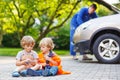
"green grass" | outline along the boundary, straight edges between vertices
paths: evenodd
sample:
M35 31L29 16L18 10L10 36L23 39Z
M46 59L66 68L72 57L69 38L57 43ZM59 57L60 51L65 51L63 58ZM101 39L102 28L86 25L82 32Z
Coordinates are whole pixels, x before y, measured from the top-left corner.
M16 55L18 52L19 50L20 52L21 48L0 48L0 56L16 56Z
M65 56L69 55L69 50L54 50L54 51L56 54Z
M19 51L23 49L20 48L0 48L0 56L16 56L18 52ZM57 53L56 54L63 56L69 55L69 50L55 50L53 51ZM40 51L36 49L37 53L38 52Z

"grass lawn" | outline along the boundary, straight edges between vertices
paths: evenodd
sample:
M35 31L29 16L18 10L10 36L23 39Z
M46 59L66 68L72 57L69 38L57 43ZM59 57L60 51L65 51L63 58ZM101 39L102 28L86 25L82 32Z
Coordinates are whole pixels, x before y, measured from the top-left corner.
M20 48L0 48L0 56L16 56L18 52L19 51L23 49ZM55 52L59 55L60 55L64 56L69 55L69 50L54 50L54 52ZM38 52L39 52L39 50L35 50Z

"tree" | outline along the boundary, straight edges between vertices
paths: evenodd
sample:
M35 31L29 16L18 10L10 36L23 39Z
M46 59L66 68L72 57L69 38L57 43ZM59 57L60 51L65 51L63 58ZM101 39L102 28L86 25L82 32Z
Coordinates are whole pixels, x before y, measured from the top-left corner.
M55 49L61 49L68 50L69 48L70 41L69 43L70 35L70 25L69 21L70 23L69 19L62 27L54 31L52 31L47 35L49 36L53 36L53 40L55 44ZM57 33L57 34L56 35L56 33Z
M24 35L34 35L35 33L35 36L32 36L36 39L36 43L38 43L39 40L44 37L48 35L47 34L63 26L63 25L70 17L74 11L78 9L77 7L81 0L2 0L1 2L0 0L0 4L4 4L5 5L1 5L0 8L1 14L3 15L1 19L5 21L4 22L2 25L1 23L3 31L8 32L15 33L14 37L15 36L17 36L19 41ZM107 7L106 5L109 5L108 8L114 10L112 11L116 11L109 7L110 5L106 3L102 0L92 0L90 1L96 2L100 4L102 4L106 6ZM36 26L32 26L36 24L35 19L39 19L37 20L41 23ZM81 2L83 3L86 2L90 2L89 0L85 0ZM4 9L5 8L7 9Z
M41 25L38 25L37 28L39 30L38 34L39 33L38 37L36 37L36 42L37 42L42 38L44 37L50 32L61 27L70 17L73 11L76 7L80 1L74 0L2 0L5 5L6 9L5 8L4 13L6 13L6 16L3 18L7 18L6 22L9 21L9 24L12 26L7 26L12 29L14 28L15 30L12 32L17 32L17 33L16 37L17 35L20 41L20 38L28 33L33 27L36 18L40 20ZM55 19L58 23L55 24ZM8 24L7 22L6 24Z
M3 34L4 34L3 25L4 23L5 25L4 16L4 8L5 6L1 4L5 4L2 2L0 2L0 48L2 46Z
M61 27L62 27L62 26L70 17L73 11L76 7L78 5L79 1L73 0L61 0L55 1L57 0L52 0L52 2L50 1L45 1L47 5L46 7L41 10L42 9L36 9L37 14L38 14L42 25L39 26L40 35L39 36L36 41L37 42L44 37L50 32ZM59 23L57 23L54 25L53 26L55 19L57 22ZM41 3L43 3L43 4L40 4L44 6L44 4L42 1ZM44 13L40 14L40 12L41 11ZM40 17L41 14L42 17ZM49 4L50 3L52 4Z
M2 46L3 34L3 28L1 24L3 23L1 21L0 23L0 48Z

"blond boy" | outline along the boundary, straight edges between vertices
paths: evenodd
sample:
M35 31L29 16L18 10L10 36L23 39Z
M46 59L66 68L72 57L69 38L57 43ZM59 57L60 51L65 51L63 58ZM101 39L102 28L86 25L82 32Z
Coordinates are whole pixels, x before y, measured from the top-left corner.
M35 44L35 43L34 39L30 36L24 36L21 40L20 44L21 42L21 48L22 46L23 50L19 51L16 57L16 65L17 67L12 74L13 77L17 77L21 76L19 75L24 76L25 72L25 69L26 71L29 67L30 68L34 70L36 70L40 68L40 65L37 64L37 60L38 58L37 53L33 50L32 50Z
M53 51L54 45L54 44L51 38L43 38L40 42L39 46L41 51L42 52L38 54L39 59L38 57L38 62L41 66L42 64L43 69L41 70L35 71L37 70L29 69L27 70L27 74L30 76L53 76L59 74L70 74L70 72L66 71L63 70L61 64L61 60L59 56Z

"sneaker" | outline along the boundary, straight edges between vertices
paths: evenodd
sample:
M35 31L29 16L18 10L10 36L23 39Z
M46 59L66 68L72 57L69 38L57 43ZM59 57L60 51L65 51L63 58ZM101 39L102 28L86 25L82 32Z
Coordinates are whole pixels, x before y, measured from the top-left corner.
M77 60L79 59L75 56L73 56L73 60Z
M18 71L14 71L12 74L12 77L19 77L20 75Z
M40 76L41 74L40 73L36 71L31 69L27 69L27 75L32 76Z
M78 58L73 58L73 60L78 60Z
M27 75L27 70L24 70L20 72L20 75L24 77L28 76Z
M81 60L91 60L93 59L86 56L83 56L83 59Z

